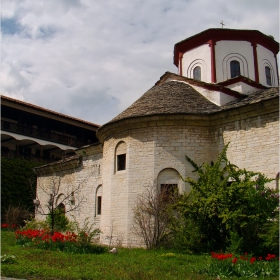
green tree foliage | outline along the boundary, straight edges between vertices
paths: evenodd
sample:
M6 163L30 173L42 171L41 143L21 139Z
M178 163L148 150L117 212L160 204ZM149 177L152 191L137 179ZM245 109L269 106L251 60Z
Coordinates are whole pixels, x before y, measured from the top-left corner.
M62 209L58 208L57 207L54 211L53 215L54 223L53 231L66 231L68 224L69 226L69 221ZM50 229L51 227L52 229L52 217L51 213L47 215L46 221Z
M30 210L34 210L33 201L35 197L36 176L32 170L33 167L41 165L42 163L35 162L29 161L19 158L8 159L3 157L1 159L1 212L3 217L9 206L22 206ZM30 186L33 185L33 188Z
M238 252L257 252L263 249L263 240L259 234L264 231L269 220L274 219L277 215L277 209L279 201L278 194L271 190L265 187L265 183L272 181L262 174L255 172L251 172L244 169L240 169L229 162L226 155L228 144L219 156L216 162L199 166L188 157L186 156L187 160L192 164L195 169L194 172L198 173L198 179L194 180L188 177L183 180L191 184L192 190L189 194L184 195L178 206L179 211L184 218L183 223L184 227L190 230L184 233L188 235L192 234L197 237L189 247L193 250L198 250L213 251L229 249ZM195 227L187 227L188 223L196 225Z

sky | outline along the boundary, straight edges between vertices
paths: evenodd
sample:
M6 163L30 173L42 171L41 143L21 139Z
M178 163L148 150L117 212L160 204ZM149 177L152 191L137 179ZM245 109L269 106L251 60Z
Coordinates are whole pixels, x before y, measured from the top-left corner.
M272 36L279 42L279 0L237 0L233 1L219 0L72 0L1 0L1 70L0 74L1 94L68 115L101 125L109 121L128 107L155 84L166 71L179 73L173 62L173 46L180 41L210 28L221 28L221 20L225 23L224 28L239 29L255 29Z

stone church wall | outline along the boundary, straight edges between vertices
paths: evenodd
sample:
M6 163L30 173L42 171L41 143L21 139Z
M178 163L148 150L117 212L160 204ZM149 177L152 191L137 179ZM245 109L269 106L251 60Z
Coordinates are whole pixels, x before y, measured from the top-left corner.
M121 242L125 246L144 246L138 237L133 232L133 209L137 200L138 195L144 193L147 187L150 188L157 186L157 179L161 171L166 170L173 170L177 172L177 177L178 187L180 192L189 191L190 188L180 179L178 175L194 177L193 168L187 161L185 157L186 153L190 158L195 158L198 163L209 162L211 158L210 154L211 135L210 130L205 124L201 125L200 121L189 121L182 116L180 120L167 120L154 122L148 119L143 123L143 127L132 129L133 125L125 127L125 131L116 133L104 142L103 177L103 208L101 224L101 242L108 245L108 236L112 235L114 244ZM115 166L116 157L115 150L118 144L123 141L126 144L127 150L126 158L127 162L126 170L116 171Z
M276 109L279 104L275 104L275 100L273 100L270 105L266 105L265 107L251 108L251 111L243 112L243 114L237 113L225 115L220 115L213 123L213 143L217 143L217 154L221 151L224 145L230 142L227 154L230 162L241 168L246 168L247 170L259 172L263 173L270 178L275 178L279 170L279 116L277 110L272 110L274 106ZM269 184L270 187L275 187L275 182Z
M63 201L66 209L66 216L72 221L75 214L75 220L82 226L87 217L91 223L95 223L96 228L99 228L100 218L96 213L96 190L102 183L101 173L102 171L102 151L101 146L85 148L80 152L84 155L79 166L70 161L64 171L59 166L56 170L54 167L46 171L44 175L38 176L37 183L37 197L39 198L42 209L36 212L36 219L42 220L46 220L46 215L41 215L40 212L48 213L47 204L50 198L51 190L52 187L59 187L59 198L55 204L58 205L63 199L66 196L70 194L78 187L78 191L74 193L75 205L71 205L69 199ZM80 207L73 211L68 211L75 206L81 201Z

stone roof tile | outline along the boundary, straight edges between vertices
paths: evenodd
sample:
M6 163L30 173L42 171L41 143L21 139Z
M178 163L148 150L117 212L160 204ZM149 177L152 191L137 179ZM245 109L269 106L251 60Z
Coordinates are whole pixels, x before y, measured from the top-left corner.
M157 84L149 90L141 97L129 107L113 119L107 124L129 118L149 116L153 115L176 114L186 114L205 115L248 105L270 99L279 97L279 91L278 87L275 87L267 89L262 89L248 95L244 95L234 101L232 101L222 106L219 106L211 102L197 91L190 85L179 81L171 81L161 84Z
M220 108L220 110L224 110L233 109L239 107L246 106L252 104L261 102L267 100L275 98L279 98L279 88L277 87L273 87L271 88L259 90L255 92L250 94L246 97L238 100L232 101L224 105Z
M166 114L204 114L210 112L214 110L218 110L220 107L214 104L207 99L199 93L192 87L186 83L171 81L163 84L154 86L128 108L113 119L109 122L114 122L123 119L134 117L138 117L151 115Z

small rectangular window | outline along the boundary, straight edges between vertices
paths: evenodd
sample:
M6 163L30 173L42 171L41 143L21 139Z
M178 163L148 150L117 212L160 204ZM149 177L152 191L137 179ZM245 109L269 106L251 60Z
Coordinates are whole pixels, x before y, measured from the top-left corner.
M126 168L126 154L119 154L121 155L117 155L117 171L125 170Z
M97 214L100 215L101 213L101 208L102 198L103 197L99 196L97 198Z

